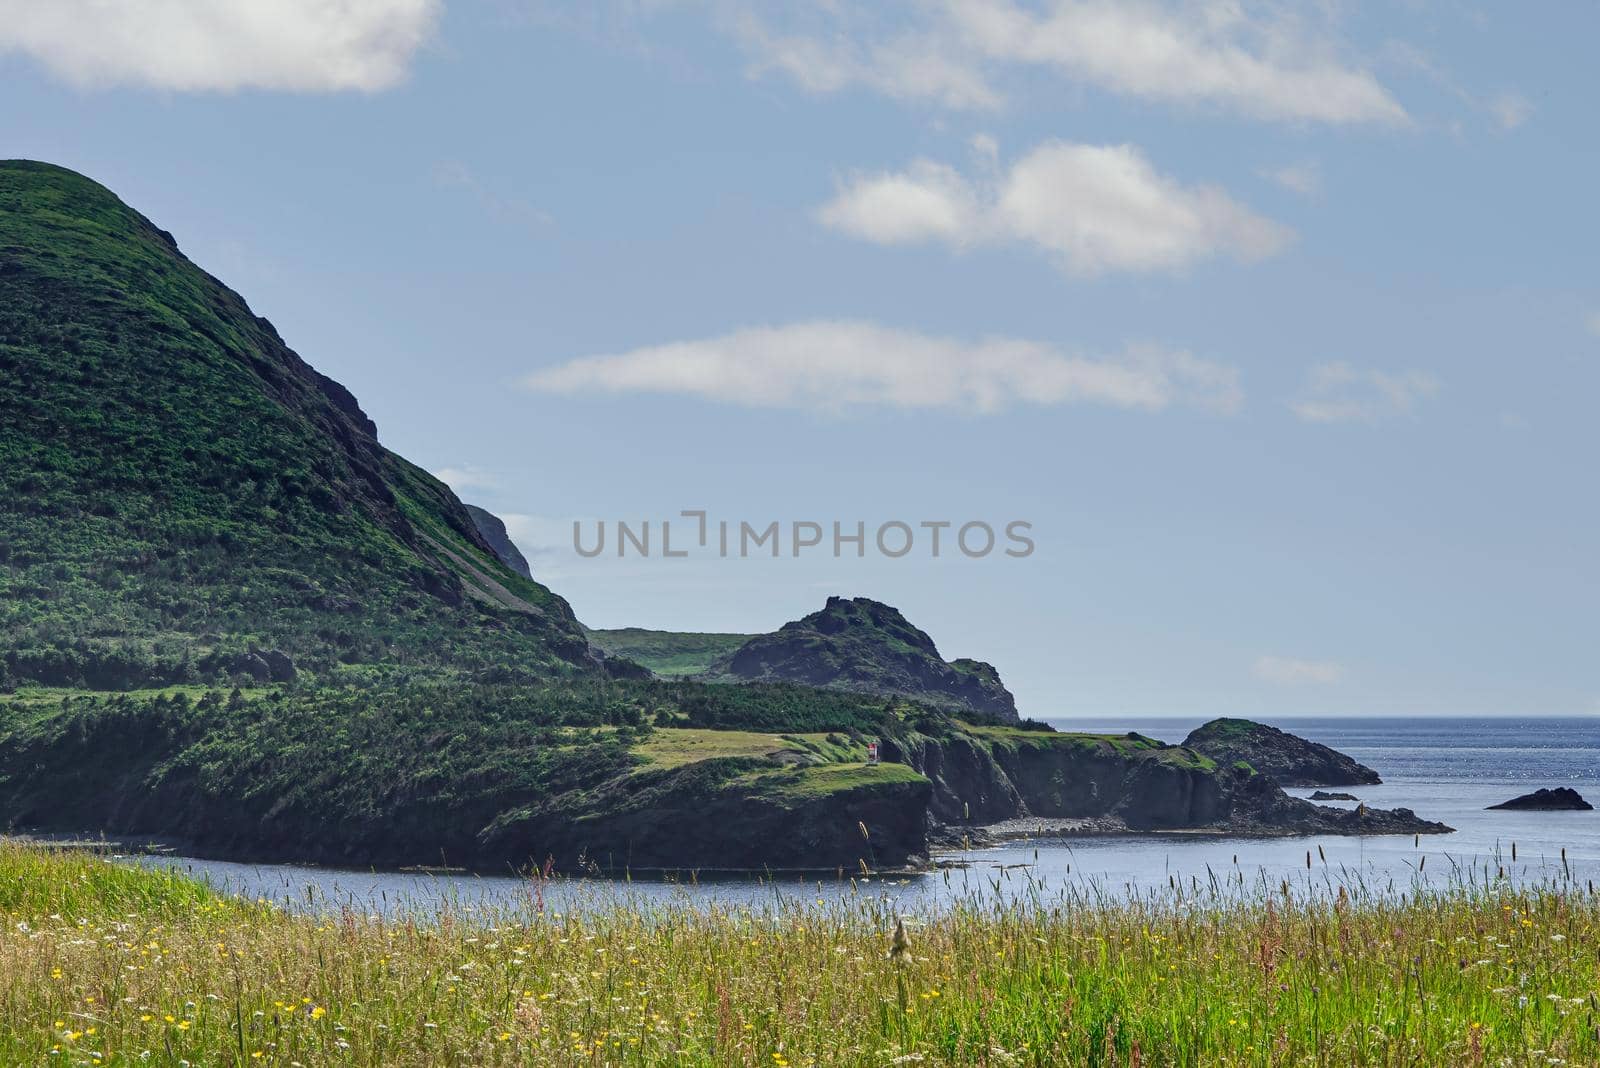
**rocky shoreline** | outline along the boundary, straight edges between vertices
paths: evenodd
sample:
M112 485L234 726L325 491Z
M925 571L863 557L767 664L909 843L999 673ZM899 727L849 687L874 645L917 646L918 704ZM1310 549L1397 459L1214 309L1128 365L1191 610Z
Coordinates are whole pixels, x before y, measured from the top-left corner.
M1324 834L1340 836L1431 834L1454 834L1454 828L1418 817L1410 809L1388 810L1331 810L1343 816L1285 825L1245 822L1233 824L1163 828L1136 828L1115 817L1047 817L1025 816L990 823L964 826L944 825L930 833L930 846L935 854L989 847L1011 841L1059 838L1112 837L1161 838L1293 838Z

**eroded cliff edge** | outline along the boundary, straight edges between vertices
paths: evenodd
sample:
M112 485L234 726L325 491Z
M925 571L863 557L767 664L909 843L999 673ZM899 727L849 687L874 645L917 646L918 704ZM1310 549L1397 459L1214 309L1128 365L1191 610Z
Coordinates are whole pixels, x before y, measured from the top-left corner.
M1019 820L1075 833L1203 831L1254 835L1448 833L1448 826L1417 817L1411 810L1335 809L1290 797L1273 781L1244 762L1222 764L1187 747L1168 745L1138 734L1090 735L1007 727L966 725L934 737L914 732L884 745L889 759L903 762L930 779L930 835L936 844L1004 832Z

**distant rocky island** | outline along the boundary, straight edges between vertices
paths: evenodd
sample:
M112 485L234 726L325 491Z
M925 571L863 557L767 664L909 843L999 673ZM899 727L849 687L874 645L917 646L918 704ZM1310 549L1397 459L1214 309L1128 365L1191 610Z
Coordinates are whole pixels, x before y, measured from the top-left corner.
M1560 811L1564 810L1583 811L1593 810L1593 806L1576 791L1569 787L1551 788L1541 788L1531 793L1517 796L1499 804L1488 806L1488 810Z

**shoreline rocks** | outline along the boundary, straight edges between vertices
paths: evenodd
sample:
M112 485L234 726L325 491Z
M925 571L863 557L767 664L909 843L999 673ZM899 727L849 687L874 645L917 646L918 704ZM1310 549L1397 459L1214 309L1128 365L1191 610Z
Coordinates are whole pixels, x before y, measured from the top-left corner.
M931 780L929 839L935 846L983 845L1011 838L1050 835L1212 834L1275 837L1315 834L1449 834L1454 828L1419 817L1409 809L1332 808L1287 795L1276 782L1244 765L1221 765L1183 747L1165 745L1135 734L1116 736L976 729L941 738L923 737L885 744L886 759L904 762Z

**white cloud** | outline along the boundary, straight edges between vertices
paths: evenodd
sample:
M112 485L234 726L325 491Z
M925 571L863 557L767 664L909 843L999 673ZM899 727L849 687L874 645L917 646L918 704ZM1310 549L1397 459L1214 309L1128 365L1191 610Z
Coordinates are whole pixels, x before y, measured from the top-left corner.
M1293 235L1286 227L1257 215L1212 186L1185 186L1157 172L1139 150L1131 145L1095 146L1054 141L1042 144L995 178L974 182L947 165L919 159L904 171L857 176L843 185L833 200L819 210L820 221L834 229L881 244L938 241L957 246L1021 242L1047 250L1072 274L1179 269L1202 259L1224 254L1251 262L1280 251Z
M1264 655L1256 660L1253 666L1253 674L1261 680L1282 685L1330 685L1338 682L1344 677L1344 668L1336 662L1310 660Z
M1520 126L1533 114L1533 105L1527 98L1517 93L1508 92L1497 95L1488 101L1487 106L1492 116L1503 130L1510 130Z
M1307 162L1268 169L1259 172L1261 176L1291 191L1307 197L1316 197L1322 192L1322 176L1318 164Z
M381 90L403 81L412 57L431 34L441 7L440 0L142 0L138 3L95 0L0 0L0 51L28 54L57 76L84 87L127 84L186 91L257 89L312 91Z
M1066 353L1044 343L1004 338L967 342L853 321L821 321L741 330L723 336L639 348L622 354L584 357L531 374L523 383L535 391L564 394L584 392L677 394L752 407L843 411L867 408L938 409L991 414L1015 405L1098 404L1152 412L1183 404L1226 414L1242 406L1237 370L1195 357L1186 351L1136 345L1113 357L1093 357Z
M442 468L431 472L434 477L443 482L459 495L473 489L492 489L498 485L498 479L490 473L474 465L467 463Z
M901 34L875 40L871 31L853 37L844 26L815 33L776 30L752 9L733 9L724 20L752 58L751 73L757 76L773 70L785 75L810 92L832 93L857 84L899 99L930 99L952 109L994 109L1002 99L968 57L949 51L936 36L918 33ZM859 12L851 19L847 8L818 5L827 18L846 20L861 29Z
M1301 398L1290 402L1290 409L1304 421L1321 423L1350 422L1375 422L1383 418L1411 415L1421 401L1435 394L1439 387L1438 379L1428 373L1414 370L1393 373L1355 368L1345 362L1334 362L1318 366L1310 370Z
M779 71L812 92L831 92L858 85L899 98L926 99L951 108L995 108L1005 99L994 83L997 71L1020 67L1045 68L1072 82L1138 98L1224 109L1262 119L1340 123L1402 123L1408 120L1403 108L1371 73L1338 58L1333 28L1311 23L1314 12L1280 5L1124 0L1055 0L1037 5L1008 0L948 0L933 4L854 5L825 0L786 8L780 28L770 11L725 2L712 4L753 58L753 72Z

